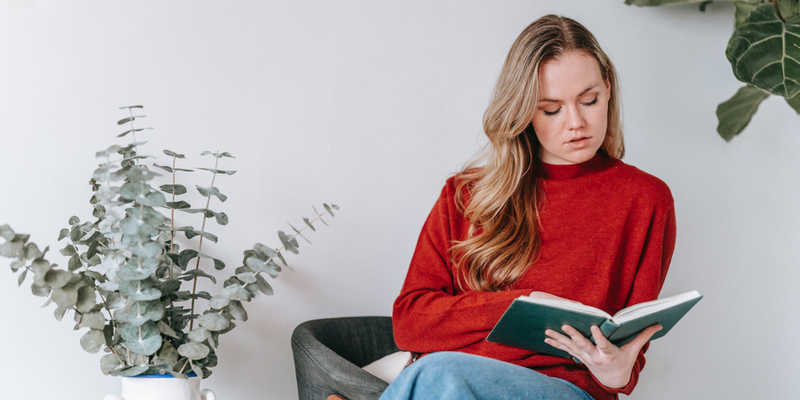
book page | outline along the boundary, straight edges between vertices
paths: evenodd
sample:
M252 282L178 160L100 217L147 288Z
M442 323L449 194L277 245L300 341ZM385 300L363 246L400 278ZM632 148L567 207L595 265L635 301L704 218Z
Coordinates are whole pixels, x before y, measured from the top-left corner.
M574 302L550 299L534 298L527 296L521 296L517 299L532 303L540 304L560 309L573 311L606 318L611 318L611 315L597 308Z
M624 309L615 314L611 320L613 322L621 325L625 322L631 320L666 309L693 299L700 297L700 294L696 291L693 291L665 298L637 304L633 306Z

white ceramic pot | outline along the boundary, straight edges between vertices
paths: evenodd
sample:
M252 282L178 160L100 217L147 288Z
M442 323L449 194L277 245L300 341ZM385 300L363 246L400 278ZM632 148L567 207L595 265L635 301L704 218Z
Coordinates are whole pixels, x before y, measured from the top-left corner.
M143 375L132 377L121 377L122 387L121 397L110 394L105 396L104 400L216 400L216 396L211 390L205 389L199 390L200 379L195 376L185 379L174 378L170 375L166 374L164 375Z

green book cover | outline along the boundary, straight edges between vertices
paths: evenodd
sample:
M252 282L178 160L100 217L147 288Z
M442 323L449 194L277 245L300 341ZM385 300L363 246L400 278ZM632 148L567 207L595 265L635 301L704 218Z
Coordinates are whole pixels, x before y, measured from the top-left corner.
M611 342L618 346L622 345L633 339L641 331L652 325L661 324L663 329L655 334L651 340L664 336L702 297L698 292L692 291L680 295L638 304L619 311L613 317L599 309L566 301L536 299L525 296L515 299L495 326L486 339L488 341L526 349L555 356L572 357L567 353L545 343L546 336L543 331L550 329L562 333L561 326L569 324L591 340L590 326L596 325Z

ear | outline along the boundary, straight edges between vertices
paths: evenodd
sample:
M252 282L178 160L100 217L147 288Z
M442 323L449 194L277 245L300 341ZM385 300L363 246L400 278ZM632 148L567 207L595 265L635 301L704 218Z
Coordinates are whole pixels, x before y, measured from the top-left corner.
M609 98L610 98L612 89L611 84L609 80L606 80L605 83L606 89L607 89L609 94Z

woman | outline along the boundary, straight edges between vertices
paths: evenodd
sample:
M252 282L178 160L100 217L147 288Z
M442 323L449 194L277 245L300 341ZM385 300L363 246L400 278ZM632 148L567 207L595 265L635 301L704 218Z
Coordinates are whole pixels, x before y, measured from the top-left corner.
M484 116L484 129L489 139L483 168L475 168L476 162L448 180L424 226L393 315L395 339L399 347L423 356L403 371L380 398L385 399L614 399L618 393L630 394L645 363L646 342L661 326L651 326L622 348L612 345L593 327L595 345L568 326L561 327L564 334L548 330L546 342L580 360L546 355L483 340L516 296L561 297L599 308L612 314L625 307L658 298L675 244L675 220L672 196L664 182L620 161L624 153L617 76L612 64L587 28L568 18L547 15L529 25L513 45L503 67L490 105Z

